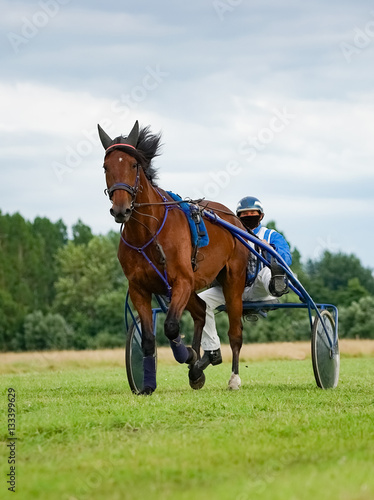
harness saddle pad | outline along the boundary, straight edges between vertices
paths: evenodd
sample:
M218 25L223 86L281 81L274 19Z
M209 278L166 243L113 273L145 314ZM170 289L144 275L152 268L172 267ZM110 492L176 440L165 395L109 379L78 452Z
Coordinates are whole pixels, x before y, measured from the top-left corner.
M209 238L203 218L199 215L199 222L197 222L193 219L192 214L194 205L186 202L179 203L179 205L185 214L189 223L191 233L192 245L201 248L209 244ZM170 191L167 191L168 195L172 197L173 200L177 201L181 201L182 199L180 196Z

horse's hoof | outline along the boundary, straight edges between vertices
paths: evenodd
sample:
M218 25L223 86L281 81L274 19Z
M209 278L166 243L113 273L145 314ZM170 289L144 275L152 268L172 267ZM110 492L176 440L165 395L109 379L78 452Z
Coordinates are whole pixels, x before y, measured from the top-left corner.
M228 389L231 390L239 390L241 386L241 380L239 376L239 375L233 373L231 376L231 377L228 384Z
M189 383L191 388L195 390L199 390L200 389L204 386L205 382L205 375L203 371L201 375L198 379L194 380L189 379Z
M191 365L189 372L189 381L190 387L196 390L200 389L204 386L205 382L205 375L202 369L200 369L196 364L192 366Z
M138 393L138 395L144 395L148 396L151 395L154 391L154 389L150 387L144 387L143 390Z

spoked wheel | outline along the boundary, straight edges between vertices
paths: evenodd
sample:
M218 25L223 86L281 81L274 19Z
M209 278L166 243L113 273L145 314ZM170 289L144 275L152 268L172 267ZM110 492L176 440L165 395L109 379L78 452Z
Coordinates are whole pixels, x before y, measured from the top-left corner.
M325 329L318 315L316 317L313 324L312 329L311 349L314 374L317 386L323 389L336 388L339 378L340 358L338 341L337 337L334 341L335 322L330 312L326 310L322 310L320 314L324 324Z
M127 376L131 391L137 394L143 390L144 386L143 359L143 353L141 344L142 340L141 333L141 326L139 317L135 317L136 324L132 323L128 331L126 343L126 354L125 359ZM156 347L156 370L157 368L157 345Z

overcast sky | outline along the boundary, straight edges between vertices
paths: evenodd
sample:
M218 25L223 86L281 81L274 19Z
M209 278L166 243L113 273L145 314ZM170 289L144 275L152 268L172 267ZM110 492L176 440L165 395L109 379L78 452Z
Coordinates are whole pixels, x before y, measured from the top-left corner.
M20 212L28 221L44 215L54 222L61 218L70 228L80 217L97 235L120 229L109 214L110 203L104 195L103 150L95 131L99 122L112 137L128 133L136 120L163 135L163 154L157 160L160 186L186 197L203 197L218 200L234 210L239 199L247 195L259 196L266 208L265 222L273 219L305 260L319 258L325 249L356 254L365 266L374 268L374 173L373 169L374 147L374 4L364 0L317 1L241 0L140 1L50 0L29 1L0 0L1 14L0 131L0 210L4 213Z

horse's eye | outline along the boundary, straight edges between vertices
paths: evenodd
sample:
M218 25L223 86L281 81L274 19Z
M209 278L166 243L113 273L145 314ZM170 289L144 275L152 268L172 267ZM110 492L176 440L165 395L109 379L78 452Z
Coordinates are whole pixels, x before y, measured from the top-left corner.
M107 172L107 168L104 164L103 167L104 172Z
M137 168L138 167L138 163L134 163L132 166L133 168Z

